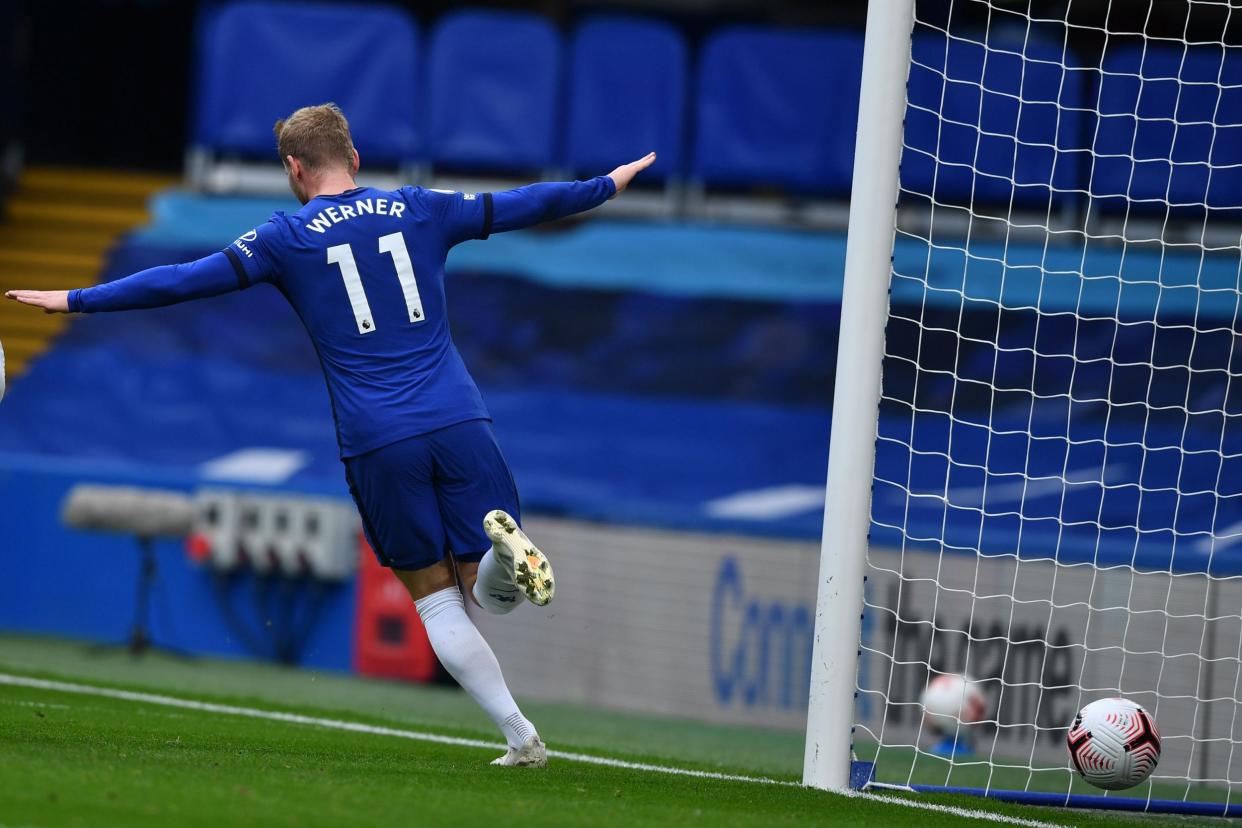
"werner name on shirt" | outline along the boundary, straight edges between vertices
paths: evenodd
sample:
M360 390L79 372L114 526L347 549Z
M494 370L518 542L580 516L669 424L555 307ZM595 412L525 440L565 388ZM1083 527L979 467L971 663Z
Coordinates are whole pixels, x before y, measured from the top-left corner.
M401 217L407 206L401 202L378 197L358 199L350 204L329 207L319 212L305 225L310 229L322 234L334 224L363 215L385 215L397 218Z

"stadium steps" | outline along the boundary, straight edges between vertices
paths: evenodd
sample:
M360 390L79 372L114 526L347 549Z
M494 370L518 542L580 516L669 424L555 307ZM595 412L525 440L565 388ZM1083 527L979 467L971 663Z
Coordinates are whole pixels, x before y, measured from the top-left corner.
M70 203L51 200L44 201L15 196L8 205L8 214L16 220L37 224L57 224L105 230L118 233L145 221L147 214L145 208Z
M46 348L48 341L54 334L27 335L18 334L14 336L9 336L4 339L7 375L11 379L20 375L23 371L24 366L35 356L40 353Z
M0 293L12 289L69 289L91 285L103 268L105 255L119 235L148 222L147 203L151 196L178 183L177 177L75 168L32 167L24 172L0 222ZM9 377L21 376L32 358L43 352L67 325L69 316L43 314L7 301L0 301L0 339L4 345Z
M69 228L59 228L40 223L10 221L0 222L0 250L12 251L39 249L66 252L80 252L84 255L93 255L95 250L108 248L117 236L113 233L105 230Z
M178 184L180 179L169 176L94 170L81 168L31 168L22 177L23 192L34 194L57 193L79 199L90 193L107 199L125 198L142 203L154 192Z

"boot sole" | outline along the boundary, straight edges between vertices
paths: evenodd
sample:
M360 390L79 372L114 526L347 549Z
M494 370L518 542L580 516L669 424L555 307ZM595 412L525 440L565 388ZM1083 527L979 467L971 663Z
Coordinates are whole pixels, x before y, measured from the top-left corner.
M485 532L494 544L505 547L514 562L514 579L517 586L522 589L529 601L538 606L546 606L552 599L555 593L555 583L550 562L517 525L511 516L501 510L494 510L485 517L483 524Z

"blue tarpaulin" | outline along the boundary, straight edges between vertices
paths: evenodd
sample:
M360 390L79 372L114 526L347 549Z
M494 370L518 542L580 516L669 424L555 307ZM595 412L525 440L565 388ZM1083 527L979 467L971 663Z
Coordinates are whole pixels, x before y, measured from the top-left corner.
M736 531L811 539L819 536L836 336L839 237L782 232L600 223L559 234L521 233L463 246L451 257L448 287L455 336L484 393L528 508L552 513L712 531ZM1089 278L1051 278L1029 306L1008 290L1036 252L1011 249L992 280L984 245L970 248L982 275L957 272L955 292L925 289L953 278L948 259L915 289L899 286L922 269L911 248L898 251L894 295L876 471L873 538L878 542L931 544L953 550L1196 571L1242 568L1230 545L1242 516L1236 398L1215 346L1229 347L1236 292L1229 289L1226 263L1208 263L1200 282L1222 286L1191 316L1176 299L1189 278L1167 262L1152 271L1158 314L1147 305L1143 324L1119 322L1117 309L1140 314L1138 276L1098 305L1114 309L1092 327L1073 315L1047 314L1091 294ZM277 292L261 286L244 293L158 311L82 318L18 385L0 410L0 450L191 470L241 447L299 450L307 458L288 485L343 490L326 395L308 339ZM153 243L166 228L149 231L118 250L109 275L206 252L202 245L174 249ZM688 277L662 281L658 292L644 266L674 247ZM747 511L746 496L774 493L784 507ZM709 297L706 271L693 266L696 251L719 271ZM1108 358L1117 344L1144 357L1121 366ZM767 293L730 290L747 275ZM245 225L249 214L198 221ZM740 253L728 263L719 258L718 241ZM766 251L776 265L770 272L756 266ZM625 256L585 256L613 246ZM975 299L961 313L962 284Z

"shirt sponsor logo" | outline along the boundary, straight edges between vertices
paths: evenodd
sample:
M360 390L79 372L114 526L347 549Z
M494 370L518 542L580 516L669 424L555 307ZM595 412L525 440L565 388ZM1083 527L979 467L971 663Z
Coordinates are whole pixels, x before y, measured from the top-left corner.
M249 258L253 258L253 252L246 242L253 242L257 240L257 228L240 236L232 245L237 248Z

